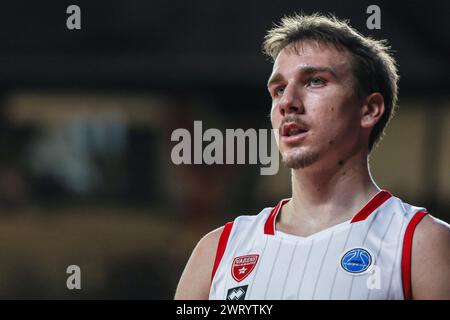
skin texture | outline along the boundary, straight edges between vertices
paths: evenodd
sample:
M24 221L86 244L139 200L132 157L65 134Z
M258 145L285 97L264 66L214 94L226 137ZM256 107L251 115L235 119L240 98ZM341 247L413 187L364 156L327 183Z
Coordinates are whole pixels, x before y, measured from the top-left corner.
M282 50L275 61L272 74L268 82L268 89L272 98L271 120L273 128L280 128L286 119L294 119L306 125L308 131L304 140L297 144L287 144L278 138L278 146L284 162L288 164L296 163L295 159L309 158L314 160L302 168L292 167L292 200L283 207L276 227L281 231L302 236L307 236L333 225L347 220L379 191L370 174L367 161L368 149L368 140L371 130L384 112L384 101L380 93L374 93L364 99L358 97L354 88L355 81L352 70L351 57L346 51L338 50L334 47L313 42L305 42L300 45L292 45ZM344 194L342 190L353 190Z
M209 295L211 274L213 267L219 239L224 227L221 227L209 233L202 238L194 249L181 277L176 291L175 298L177 300L207 300Z
M385 109L383 96L377 92L360 98L355 91L351 56L344 50L339 50L332 46L308 41L300 44L292 44L282 50L275 61L268 83L268 89L272 98L271 121L274 129L279 129L287 121L301 122L308 130L303 140L293 143L287 143L278 136L277 143L284 162L292 171L292 198L282 209L276 221L276 230L300 236L308 236L349 219L380 190L371 177L368 165L368 141L371 130L379 120ZM450 299L450 284L447 279L450 272L450 230L449 225L428 215L418 225L414 234L411 255L412 293L414 299ZM222 228L218 228L202 238L193 252L181 277L174 299L208 299L211 273Z
M431 216L425 216L417 226L413 238L411 264L412 298L418 300L443 299L447 300L450 299L450 283L449 279L450 269L450 225Z

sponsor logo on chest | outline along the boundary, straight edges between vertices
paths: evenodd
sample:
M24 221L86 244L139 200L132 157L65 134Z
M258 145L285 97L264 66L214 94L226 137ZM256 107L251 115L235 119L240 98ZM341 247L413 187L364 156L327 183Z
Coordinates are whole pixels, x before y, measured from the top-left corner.
M353 275L360 275L365 274L371 271L374 265L374 256L369 249L361 247L357 247L346 250L340 257L339 264L342 270L348 274Z
M227 293L227 300L245 300L245 296L247 291L248 285L244 285L246 286L242 286L229 289Z

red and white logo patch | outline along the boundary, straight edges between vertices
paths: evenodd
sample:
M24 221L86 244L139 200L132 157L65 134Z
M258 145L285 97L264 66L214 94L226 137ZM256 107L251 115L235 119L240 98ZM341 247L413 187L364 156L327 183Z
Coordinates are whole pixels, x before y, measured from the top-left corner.
M247 255L234 258L231 270L232 275L235 280L239 282L246 278L253 270L255 267L257 263L259 256L258 254L253 254L251 255Z

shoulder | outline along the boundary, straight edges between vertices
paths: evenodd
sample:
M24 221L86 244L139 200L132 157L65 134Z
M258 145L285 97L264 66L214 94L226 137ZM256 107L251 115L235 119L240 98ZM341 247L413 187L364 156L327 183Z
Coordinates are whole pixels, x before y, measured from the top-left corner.
M412 249L417 253L423 255L429 254L429 252L439 252L448 251L450 255L450 251L450 229L450 225L447 223L432 216L428 214L419 222L414 233Z
M221 242L226 245L230 236L232 237L232 229L239 229L240 234L250 230L254 231L261 221L266 218L271 208L265 208L257 215L250 216L246 215L239 216L232 222L230 222L210 232L201 238L195 247L186 265L178 284L175 295L175 299L208 299L213 271L215 266L216 254L219 262L221 257L220 253L224 252L225 246L220 246ZM238 225L240 228L233 228ZM223 235L223 241L220 240Z
M224 232L226 224L208 233L201 238L193 252L197 256L201 259L206 259L210 260L210 259L214 260L217 250L220 238Z
M418 299L450 299L450 285L448 281L444 281L450 273L450 228L449 224L430 215L427 215L417 224L412 241L411 260L411 271L412 293L413 298Z
M225 227L224 225L210 232L201 238L194 249L187 263L179 282L174 299L208 299L210 287L210 281L215 258L219 241Z
M447 223L428 214L422 220L417 226L416 231L418 237L425 236L433 238L438 240L442 239L442 240L446 238L448 241L450 234L450 225Z
M414 254L415 251L417 254L426 255L432 252L436 252L440 253L445 251L450 253L450 231L450 226L449 224L430 215L426 215L418 224L414 233L412 249Z

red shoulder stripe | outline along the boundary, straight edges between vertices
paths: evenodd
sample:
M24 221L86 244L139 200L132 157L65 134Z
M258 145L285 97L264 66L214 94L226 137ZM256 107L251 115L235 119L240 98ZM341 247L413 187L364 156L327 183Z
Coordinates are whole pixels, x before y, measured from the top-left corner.
M227 223L226 223L219 239L215 260L212 272L211 279L211 284L212 282L218 267L224 254L233 225L233 222L229 222Z
M364 220L374 211L380 206L387 200L392 197L392 194L387 191L383 190L382 190L374 196L353 218L350 223L352 223Z
M264 234L271 235L275 235L275 224L276 218L281 208L286 202L290 200L289 197L288 199L284 199L278 202L278 203L271 211L269 215L264 226Z
M403 241L402 260L401 268L402 270L402 279L404 298L409 301L412 297L411 290L411 254L413 235L417 224L429 213L422 211L416 213L409 223L406 229Z

